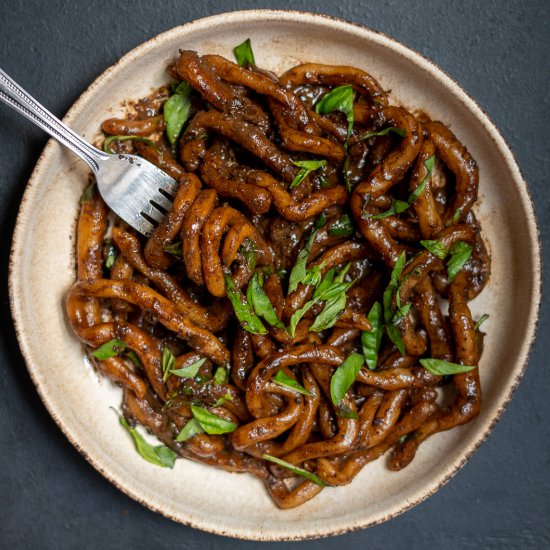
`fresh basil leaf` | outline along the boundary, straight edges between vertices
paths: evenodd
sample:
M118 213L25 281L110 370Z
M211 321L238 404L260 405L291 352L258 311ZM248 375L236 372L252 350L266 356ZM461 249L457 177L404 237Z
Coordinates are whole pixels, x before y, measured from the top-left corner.
M392 132L401 137L406 137L407 133L404 129L396 127L391 126L376 132L368 132L360 136L357 140L363 140L368 139L374 137L385 136Z
M300 283L305 279L307 271L307 262L318 231L316 228L311 234L305 246L299 252L294 266L291 271L289 278L289 283L288 292L289 294L295 291Z
M348 123L347 136L347 141L348 141L352 131L354 122L354 113L353 108L354 96L354 92L351 85L343 85L335 88L323 96L315 105L315 111L320 114L328 114L335 111L339 111L345 114Z
M109 238L105 242L105 268L110 270L113 266L115 262L117 255L117 249Z
M166 253L168 253L177 258L182 258L182 242L180 241L176 241L166 246L163 248Z
M111 148L111 144L115 141L125 141L130 140L142 142L147 144L157 149L156 144L150 139L142 136L124 135L118 135L114 136L110 136L105 139L103 143L103 151L107 153L114 154Z
M424 190L431 175L435 164L435 156L433 155L424 161L424 165L427 171L426 175L423 179L421 183L409 196L407 202L411 205L413 204Z
M257 250L256 243L248 238L240 247L239 250L243 255L245 259L250 270L254 272L257 262Z
M400 323L406 316L409 312L411 308L411 303L406 304L398 307L397 311L394 314L391 321L392 325L396 326L400 324Z
M300 308L293 313L290 319L288 331L292 338L294 337L296 328L299 322L308 311L312 307L318 303L318 300L314 299L307 302Z
M340 403L338 407L336 412L338 416L342 418L353 419L357 419L358 417L358 413L354 411L353 411L343 403Z
M474 326L474 330L478 331L483 323L489 318L489 315L487 314L483 314L475 324Z
M241 291L237 289L229 274L225 273L225 280L228 298L232 304L235 314L241 325L245 330L253 334L265 334L268 332L258 316L253 311L251 306L246 299Z
M390 275L390 281L384 291L383 296L384 318L386 324L392 323L391 322L393 315L392 301L394 293L398 290L401 276L406 260L405 252L402 252L395 264Z
M322 212L318 217L315 222L315 227L316 229L320 229L325 225L326 221L326 216L325 212Z
M453 215L451 222L453 226L454 225L457 224L461 216L462 212L462 208L458 207L460 208L457 208Z
M132 350L127 350L124 355L137 367L141 367L143 365L142 364L139 358L136 353Z
M172 450L164 445L153 446L146 441L135 429L131 427L123 416L119 416L119 422L129 433L134 441L135 447L138 452L144 459L153 464L163 467L173 468L177 454Z
M214 383L218 385L224 384L227 382L228 376L226 368L222 366L218 366L216 370L214 376Z
M389 338L394 344L402 356L406 353L406 349L400 333L398 328L394 325L385 325L386 332Z
M191 418L186 424L180 432L175 439L176 442L183 442L187 441L196 435L204 432L200 424L196 418Z
M287 387L307 396L312 394L307 390L294 379L288 376L283 370L279 369L275 375L272 380L279 385Z
M233 401L233 397L230 393L226 393L225 395L217 399L213 406L216 407L222 406L227 401Z
M335 406L338 406L346 394L349 389L355 381L360 370L364 363L364 359L363 356L357 353L351 353L345 360L335 371L331 379L330 386L330 392L332 401Z
M175 355L173 353L168 347L164 347L162 351L162 362L163 380L165 383L168 378L175 365L176 361Z
M119 354L120 352L125 350L126 346L126 342L116 339L112 339L102 345L96 349L91 353L94 357L100 360L104 360L115 356Z
M433 374L442 376L447 375L451 375L468 372L476 368L476 366L468 366L454 363L439 359L427 358L419 360L420 364L427 370Z
M337 236L346 237L353 235L355 229L351 218L348 214L344 214L344 215L334 222L329 226L328 231L329 235L333 236Z
M247 67L255 65L255 60L251 44L250 38L247 38L246 40L234 48L233 51L237 62L239 66L243 67Z
M447 273L449 282L451 282L469 259L473 251L473 247L467 243L459 240L450 250L450 257L447 263Z
M163 109L163 115L166 125L166 134L171 145L175 146L179 136L189 116L190 108L191 104L190 97L192 90L191 86L187 82L182 82L177 86L176 91L165 103Z
M341 283L343 282L346 275L351 267L351 262L349 262L335 275L334 282L335 283Z
M311 269L307 269L305 277L301 284L308 285L312 285L316 287L319 285L322 279L322 270L324 267L323 263L318 265L314 265Z
M172 369L169 371L171 375L172 374L181 378L193 378L197 375L199 371L201 366L206 362L206 358L202 358L185 367L178 369Z
M441 260L445 259L449 252L447 248L442 245L438 240L421 240L420 244L425 248L432 254Z
M95 183L90 183L84 190L79 200L79 205L81 206L85 203L90 201L93 198L95 190Z
M292 161L294 165L301 169L291 183L289 188L292 189L297 186L313 171L315 171L327 165L327 160L300 160L296 161Z
M284 329L284 324L279 320L271 302L263 287L263 281L260 280L260 276L258 272L255 272L248 286L247 293L247 299L253 308L256 314L272 326L277 328Z
M194 417L199 423L202 429L209 435L215 435L233 432L238 427L234 422L228 421L210 412L204 408L196 405L191 405L191 411Z
M328 329L335 325L340 315L345 308L347 300L346 294L344 290L332 298L327 300L323 309L316 318L309 330L315 332L319 332Z
M378 301L373 304L369 312L368 318L373 328L369 331L363 331L361 334L362 349L368 368L372 370L376 369L378 361L378 353L380 348L382 337L382 331L383 327L382 322L382 305Z
M274 463L289 470L290 471L300 476L305 478L322 487L328 485L324 481L315 474L304 469L297 467L292 464L281 459L277 457L272 456L268 454L261 455L263 459Z

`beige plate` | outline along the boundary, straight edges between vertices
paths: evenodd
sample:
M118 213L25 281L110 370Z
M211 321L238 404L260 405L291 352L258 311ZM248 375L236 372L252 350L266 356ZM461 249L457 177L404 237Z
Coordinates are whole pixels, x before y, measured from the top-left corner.
M355 65L372 73L397 101L412 109L419 108L450 125L479 163L481 176L480 199L477 209L493 258L491 285L471 304L475 317L487 311L485 350L480 365L484 395L481 416L466 426L435 436L422 446L411 465L399 473L390 472L382 459L367 466L349 486L324 490L317 498L290 512L277 510L260 482L247 475L231 474L180 459L173 470L156 467L140 459L109 406L119 407L121 391L100 378L84 362L82 349L66 323L63 311L63 299L74 278L74 236L79 197L88 178L84 164L52 141L41 156L24 195L14 237L10 282L11 304L19 341L32 377L47 408L67 437L106 478L139 502L175 520L208 531L241 538L271 540L326 536L383 522L419 502L437 490L463 464L489 432L517 384L525 366L535 330L540 293L540 255L536 223L528 191L508 146L484 113L447 75L421 56L385 36L351 24L312 14L258 10L217 15L175 28L134 49L100 77L82 95L63 120L86 138L94 139L104 118L122 113L124 99L142 97L169 79L163 70L182 47L232 57L232 47L250 36L258 65L279 72L302 61Z

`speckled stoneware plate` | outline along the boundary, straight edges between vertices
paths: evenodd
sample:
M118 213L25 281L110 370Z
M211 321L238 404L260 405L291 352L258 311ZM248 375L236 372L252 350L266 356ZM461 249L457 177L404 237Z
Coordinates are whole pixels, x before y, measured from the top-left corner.
M10 282L11 304L19 341L32 377L47 408L65 434L95 468L120 489L143 504L175 520L208 531L241 538L269 540L314 537L336 534L382 522L412 507L435 492L464 464L494 425L522 375L535 331L540 292L540 256L536 222L528 191L508 146L487 117L456 83L426 59L389 38L359 26L312 14L258 10L217 15L175 28L132 50L92 84L65 116L65 122L90 141L97 136L102 119L122 114L124 99L141 97L169 79L164 69L181 48L232 56L232 48L250 36L258 65L279 72L302 61L355 65L372 73L392 95L394 100L412 109L420 108L448 124L477 160L481 173L480 200L476 208L492 257L492 277L486 290L471 305L476 317L487 311L485 348L480 366L484 397L481 415L468 425L433 437L421 447L413 463L398 474L387 469L383 458L367 466L349 486L324 490L318 497L294 510L278 511L260 482L248 475L232 474L180 459L173 470L159 468L141 459L109 406L119 407L122 393L85 364L83 350L65 321L63 299L75 276L74 263L75 225L79 198L89 176L83 163L55 142L49 143L40 159L25 192L14 236Z

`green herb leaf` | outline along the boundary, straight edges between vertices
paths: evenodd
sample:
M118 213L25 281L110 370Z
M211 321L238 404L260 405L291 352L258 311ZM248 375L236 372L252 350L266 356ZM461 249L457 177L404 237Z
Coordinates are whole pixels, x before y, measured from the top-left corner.
M299 160L297 161L292 161L294 165L295 165L301 169L291 183L289 189L296 187L313 171L315 171L327 165L327 160Z
M294 337L296 328L299 322L303 317L314 305L318 303L318 300L311 300L307 302L303 306L294 312L290 318L288 331L291 336Z
M240 252L244 257L250 270L254 272L257 262L257 250L256 243L250 239L246 239L239 249Z
M180 241L176 241L168 245L164 246L164 251L172 255L177 258L182 258L182 242Z
M400 323L406 316L409 312L411 308L411 303L406 304L398 307L398 308L393 316L391 321L392 325L396 326L400 324Z
M357 140L363 140L368 139L373 137L384 136L388 135L390 132L394 133L400 137L406 137L407 133L405 130L397 127L390 126L382 130L375 132L368 132L360 136Z
M116 339L112 339L102 345L95 350L91 353L96 359L104 360L117 355L126 348L126 342Z
M224 384L226 383L228 378L228 374L226 368L222 366L218 366L216 370L214 376L214 383L218 385Z
M462 212L462 208L458 207L454 213L451 221L452 225L457 224L461 216Z
M328 114L335 111L339 111L345 114L348 122L347 139L348 141L351 134L354 122L353 101L354 103L354 92L351 85L343 85L335 88L321 98L315 105L315 111L320 114Z
M382 337L382 331L383 327L382 322L382 305L378 301L373 304L369 312L368 318L373 328L369 331L363 331L361 334L361 339L362 349L368 368L372 370L376 369L378 361L378 353L380 348Z
M279 320L271 302L263 287L263 282L259 273L255 272L248 286L247 293L247 300L252 306L256 314L272 326L277 328L284 329L284 324Z
M147 144L157 149L156 144L150 139L142 136L124 135L118 135L114 136L110 136L105 139L103 143L103 151L107 153L114 154L111 148L111 144L115 141L126 141L130 140L142 142Z
M483 323L489 318L489 315L487 314L483 314L475 324L474 326L474 330L478 331Z
M406 260L405 252L402 252L395 264L390 275L390 281L383 294L384 318L386 324L390 323L393 316L392 301L394 292L398 290L401 276Z
M331 378L330 387L331 398L335 406L338 406L346 394L349 389L355 381L360 370L364 363L364 359L363 356L357 353L351 353L345 360L336 370Z
M202 358L185 367L178 369L172 369L169 371L171 375L172 374L181 378L193 378L197 375L199 371L201 366L206 362L206 358Z
M307 262L318 231L316 228L311 234L305 246L299 252L294 266L291 271L289 278L289 283L288 292L289 294L295 291L300 283L305 279L307 271Z
M176 361L175 355L173 353L168 347L164 347L162 351L162 362L163 380L165 383L168 378L175 365Z
M413 204L424 190L431 175L435 164L435 156L433 155L424 161L424 165L427 171L426 175L423 179L421 183L409 196L407 202L411 205Z
M297 467L292 464L281 459L277 457L272 456L268 454L265 454L261 456L263 459L274 463L289 470L298 475L305 478L322 487L328 485L324 481L315 474L304 469Z
M255 64L255 60L254 55L252 50L250 38L247 38L246 40L234 48L233 51L234 55L239 66L244 67L248 67Z
M305 277L301 284L307 285L311 285L315 286L315 287L319 285L322 279L322 270L324 267L324 262L318 265L314 265L311 269L307 269Z
M196 405L191 405L191 410L194 417L199 423L202 429L209 435L215 435L233 432L238 427L234 422L228 421L210 412L204 408Z
M142 364L139 358L136 353L132 350L127 350L124 355L137 367L141 367L143 365Z
M329 226L328 231L329 235L333 236L337 236L346 237L353 235L355 229L351 218L348 214L344 214L344 215L334 222Z
M283 370L279 369L273 378L273 381L279 385L287 387L296 391L304 395L310 396L312 394L307 390L295 380L287 375Z
M340 315L345 308L347 300L345 290L334 297L326 301L325 305L322 310L316 318L309 330L315 332L319 332L328 329L335 325Z
M113 266L115 262L117 255L117 249L109 238L104 241L105 247L105 253L104 251L105 259L105 268L110 270Z
M353 419L357 419L358 417L358 413L354 411L353 411L343 403L340 403L338 407L336 412L339 417L344 418Z
M260 319L253 311L251 306L246 299L241 291L237 289L229 274L225 273L225 280L228 298L232 304L235 314L241 325L245 330L253 334L265 334L268 332Z
M164 445L153 446L146 441L135 429L131 427L123 416L119 416L119 422L129 433L134 441L135 447L138 452L144 459L153 464L163 467L173 468L177 454L172 450Z
M190 108L191 104L190 97L192 90L191 86L186 82L182 82L177 86L176 91L166 102L163 109L163 115L166 125L166 134L171 145L175 146L179 136L189 116Z
M421 240L420 244L425 248L432 254L443 261L449 253L448 249L441 244L438 240Z
M233 397L230 393L226 393L225 395L221 397L216 400L213 406L216 407L222 406L226 401L233 401Z
M187 441L196 435L204 432L200 424L195 417L188 421L184 427L180 432L175 439L176 442L183 442Z
M406 349L400 333L398 327L391 325L385 325L386 332L389 338L394 344L397 348L401 355L403 355L406 353Z
M447 273L449 282L451 282L469 259L473 251L473 247L467 243L459 240L450 250L450 257L447 263Z
M438 375L451 375L468 372L476 368L476 366L468 366L454 363L439 359L428 358L419 360L420 364L427 370L433 374Z

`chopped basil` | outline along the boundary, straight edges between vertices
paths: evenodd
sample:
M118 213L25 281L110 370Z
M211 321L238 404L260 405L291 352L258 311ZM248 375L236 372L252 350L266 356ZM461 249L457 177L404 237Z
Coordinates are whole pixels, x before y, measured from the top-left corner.
M331 379L330 386L330 390L331 398L335 406L338 406L346 394L348 390L352 385L354 383L359 372L364 363L364 359L363 356L357 353L351 353L345 360L335 371Z
M277 457L272 456L268 454L263 454L262 457L263 459L274 463L289 470L298 475L305 478L322 487L328 485L324 481L315 474L304 469L295 466L290 463L283 460Z
M291 271L289 278L289 283L288 292L289 294L295 291L300 283L303 283L307 273L307 261L318 231L316 228L311 234L307 241L305 246L299 251L296 262Z
M344 214L344 215L334 222L329 226L328 231L329 235L335 236L348 237L354 234L355 229L351 218L348 214Z
M450 250L450 257L447 263L447 273L449 282L451 282L469 259L473 251L473 247L467 243L459 240Z
M294 338L296 328L299 322L302 318L317 302L316 300L310 300L300 308L293 313L290 319L288 330L289 334Z
M420 364L427 370L433 374L438 375L451 375L468 372L476 368L476 366L470 366L462 365L439 359L429 358L419 360Z
M400 137L406 137L407 133L404 129L396 127L391 126L376 132L367 132L359 137L358 140L363 140L368 139L373 137L384 136L388 135L391 131Z
M409 312L411 308L411 303L406 304L398 307L398 308L394 314L391 321L392 325L397 326L400 324L400 323L406 316ZM397 296L399 295L397 292Z
M405 346L398 328L394 325L385 325L386 332L389 338L394 344L397 348L401 355L404 355L406 352Z
M233 397L230 393L226 393L221 397L216 400L213 406L216 407L222 406L226 401L233 401Z
M447 248L442 245L438 240L421 240L420 244L425 248L432 254L441 260L445 259L449 252Z
M165 445L154 446L148 443L135 429L131 427L123 416L119 416L119 422L128 432L134 441L135 447L138 452L144 459L153 464L163 467L173 468L177 454Z
M462 208L458 207L454 213L451 221L452 225L457 224L461 216L462 212Z
M240 246L239 250L244 257L250 270L254 271L257 261L257 250L255 241L248 239Z
M323 96L315 105L315 111L320 114L328 114L335 111L339 111L345 114L348 123L347 134L347 141L349 140L353 128L354 120L353 101L354 103L354 92L351 85L343 85L335 88Z
M307 269L305 277L301 284L307 285L311 285L317 287L320 283L322 279L322 270L324 267L324 261L318 265L314 265L311 269Z
M327 300L323 309L316 318L309 330L315 332L319 332L328 329L335 325L340 315L345 308L347 300L346 291L344 290L335 296Z
M315 171L327 165L327 160L300 160L296 161L292 161L294 165L301 169L291 183L289 188L292 189L297 186L313 171Z
M255 64L255 60L254 55L252 50L250 38L247 38L246 40L234 48L233 51L234 55L239 66L243 67L247 67Z
M174 94L165 102L163 110L163 115L166 125L166 133L170 144L174 147L183 128L189 116L190 108L191 104L190 99L192 88L188 83L183 81L177 86Z
M489 318L489 315L487 314L483 314L475 324L474 326L474 330L478 331L483 323Z
M103 143L103 151L112 154L111 144L115 141L125 141L130 140L142 142L157 148L156 144L150 139L142 136L124 135L118 135L114 136L110 136L105 139Z
M392 215L399 214L407 210L418 198L425 188L433 170L435 158L432 154L424 163L427 173L426 175L420 184L414 191L410 193L406 201L392 199L392 205L388 210L378 214L373 215L367 214L362 215L363 218L370 218L376 220L382 219Z
M357 419L358 417L358 413L354 411L353 411L343 403L340 403L338 407L336 412L338 416L342 418L353 419Z
M176 241L168 245L164 246L164 251L172 255L177 258L182 258L182 242L180 241Z
M124 355L137 367L141 367L142 365L140 360L136 353L132 350L127 350Z
M394 294L398 289L401 276L406 260L405 252L402 252L395 264L390 275L390 281L383 294L384 318L386 324L390 323L393 316L392 303L392 299Z
M261 317L270 325L274 327L284 329L284 324L279 320L271 302L263 287L263 276L257 272L255 272L248 286L247 293L247 299L257 316Z
M102 345L95 350L91 353L94 357L98 359L103 360L113 357L119 354L120 352L125 350L126 346L126 342L116 339L112 339Z
M232 304L235 314L241 325L245 330L253 334L266 334L267 330L258 316L254 312L251 306L240 290L236 288L229 274L225 273L225 280L228 298Z
M295 380L287 375L283 370L279 369L273 378L274 382L282 386L287 387L296 391L304 395L310 396L312 394L307 390Z
M368 319L373 327L370 331L363 331L361 334L362 349L368 368L372 370L376 369L378 361L378 352L380 348L383 333L382 314L382 305L377 301L372 306L368 315Z
M175 365L176 359L173 353L168 347L164 347L162 351L162 364L163 380L165 383L168 378Z
M191 410L194 417L199 423L202 429L209 435L215 435L233 432L238 427L234 422L228 421L210 412L205 408L195 405L191 405Z
M93 198L95 190L95 183L92 183L86 187L83 192L79 200L79 204L82 205L87 202L88 202Z
M104 264L106 269L112 269L116 259L117 255L117 250L115 246L110 239L105 239L105 260Z
M201 366L206 362L206 358L202 358L183 368L177 369L172 369L169 371L171 375L172 374L181 378L193 378L197 375L199 371Z
M196 435L204 432L200 424L195 417L188 421L184 427L180 432L175 439L176 442L183 442L187 441Z
M214 376L214 383L218 385L225 384L227 381L228 376L226 368L222 366L218 366L216 370Z

